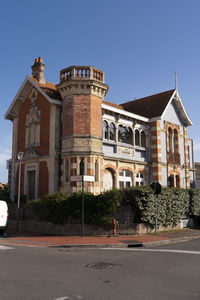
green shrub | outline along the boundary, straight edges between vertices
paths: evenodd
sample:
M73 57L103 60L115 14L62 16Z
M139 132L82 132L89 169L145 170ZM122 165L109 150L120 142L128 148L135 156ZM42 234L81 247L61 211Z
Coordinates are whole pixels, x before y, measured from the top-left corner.
M39 219L42 220L54 223L55 224L63 224L65 220L68 215L67 213L68 209L68 195L64 193L60 192L56 194L46 195L40 199L31 201L28 202L28 206L32 209L35 214L38 215Z
M200 190L198 189L191 189L190 191L189 189L190 201L190 210L189 212L191 216L199 217L200 215Z
M28 204L36 215L38 215L40 220L48 221L57 224L63 224L69 216L75 219L81 219L82 213L82 194L81 192L73 194L69 196L63 193L59 192L60 193L45 196L40 199L28 202ZM111 190L96 196L91 193L84 193L84 217L86 223L101 224L107 224L110 220L109 215L113 213L116 209L117 205L119 202L119 191L115 190Z

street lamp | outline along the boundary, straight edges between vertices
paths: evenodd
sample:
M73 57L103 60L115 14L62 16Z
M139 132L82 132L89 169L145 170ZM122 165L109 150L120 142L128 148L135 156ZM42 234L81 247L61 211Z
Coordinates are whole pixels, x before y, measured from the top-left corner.
M21 164L23 157L24 153L22 152L18 152L17 154L17 158L19 161L19 171L18 186L18 194L17 209L16 224L16 229L18 232L19 228L19 217L20 201L20 194L21 178Z

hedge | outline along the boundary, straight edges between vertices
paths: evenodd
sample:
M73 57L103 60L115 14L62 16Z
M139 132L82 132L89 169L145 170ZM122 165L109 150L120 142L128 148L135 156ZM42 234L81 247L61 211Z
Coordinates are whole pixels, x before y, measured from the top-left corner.
M82 212L82 192L70 195L60 192L58 194L46 195L40 199L28 202L28 204L34 212L38 215L40 220L48 221L57 224L62 224L66 222L69 217L76 219L80 219ZM91 193L84 193L84 202L85 212L84 217L86 223L107 224L112 220L109 216L115 212L118 204L120 195L117 190L114 189L95 196Z
M189 190L173 188L162 188L162 191L157 197L150 186L144 186L142 187L132 187L120 190L115 189L104 192L98 195L94 195L90 193L84 193L85 211L85 222L95 224L108 224L114 216L115 211L121 207L126 207L132 210L133 218L132 223L147 223L155 226L155 218L157 215L157 221L158 225L175 225L180 221L183 216L200 216L200 190ZM62 224L66 222L69 217L76 219L81 219L82 203L82 192L70 195L59 192L60 193L45 196L40 199L28 202L28 204L41 220L49 221L55 224Z

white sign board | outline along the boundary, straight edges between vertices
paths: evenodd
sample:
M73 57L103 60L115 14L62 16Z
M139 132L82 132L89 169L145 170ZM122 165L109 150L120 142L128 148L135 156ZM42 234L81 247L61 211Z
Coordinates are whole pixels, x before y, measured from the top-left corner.
M83 176L84 178L84 182L94 182L94 176L85 175Z
M76 176L71 176L71 181L74 182L81 182L82 180L82 175L74 175ZM83 181L86 182L94 182L94 176L84 175L83 176Z

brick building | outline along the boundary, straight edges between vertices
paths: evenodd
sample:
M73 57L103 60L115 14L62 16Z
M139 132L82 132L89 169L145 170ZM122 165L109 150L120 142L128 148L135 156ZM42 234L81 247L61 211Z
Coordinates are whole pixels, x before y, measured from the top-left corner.
M183 105L177 89L172 90L118 105L104 100L108 87L104 82L104 72L92 66L72 66L60 71L60 83L56 85L45 80L44 71L44 64L40 56L32 65L32 76L27 76L6 113L5 118L13 122L13 132L12 155L10 178L10 189L12 200L18 192L19 164L16 153L23 152L23 157L21 164L21 194L26 195L27 199L32 199L40 197L45 194L56 192L61 189L68 193L72 193L81 190L81 183L76 175L80 175L80 166L84 164L84 174L88 176L85 185L85 190L96 194L113 187L122 188L127 186L148 184L154 181L158 181L164 186L170 186L188 188L194 184L193 142L187 135L187 127L192 125Z

